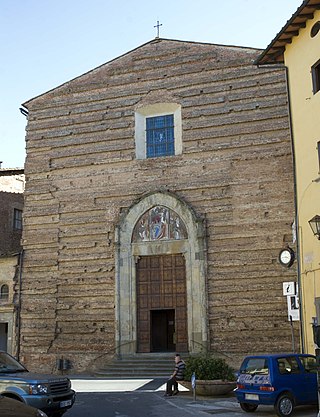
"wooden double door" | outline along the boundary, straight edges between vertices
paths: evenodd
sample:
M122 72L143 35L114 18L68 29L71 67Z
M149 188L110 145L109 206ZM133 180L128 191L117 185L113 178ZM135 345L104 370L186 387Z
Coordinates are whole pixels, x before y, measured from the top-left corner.
M180 254L173 255L147 256L140 257L137 264L137 348L138 352L166 352L173 351L188 352L187 320L187 303L185 262L184 257Z

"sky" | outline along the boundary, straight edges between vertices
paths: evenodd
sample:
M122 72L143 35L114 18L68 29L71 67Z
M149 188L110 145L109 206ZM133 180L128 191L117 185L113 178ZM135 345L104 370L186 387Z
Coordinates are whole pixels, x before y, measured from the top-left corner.
M0 0L0 159L3 168L12 168L23 167L25 159L25 131L27 120L19 111L21 104L103 64L157 37L157 30L154 26L160 21L160 38L259 48L265 49L301 4L303 0L164 0L160 1L142 0Z

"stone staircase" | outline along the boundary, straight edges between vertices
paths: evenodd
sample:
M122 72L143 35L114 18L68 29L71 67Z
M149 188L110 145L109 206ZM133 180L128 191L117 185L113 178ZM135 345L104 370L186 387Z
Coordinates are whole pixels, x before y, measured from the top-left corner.
M175 353L150 353L136 354L128 356L124 356L121 358L114 358L113 361L107 364L94 373L97 377L112 378L167 378L171 375L174 369L174 357ZM185 355L181 354L184 361L189 354Z

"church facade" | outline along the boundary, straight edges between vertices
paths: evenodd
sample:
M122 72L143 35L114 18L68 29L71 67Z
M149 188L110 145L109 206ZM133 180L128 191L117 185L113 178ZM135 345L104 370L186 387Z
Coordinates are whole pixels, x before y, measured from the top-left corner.
M284 70L278 67L259 68L253 63L261 51L256 49L162 39L156 39L24 104L28 110L26 176L23 241L24 254L20 337L22 358L30 369L35 364L45 370L53 370L57 359L62 357L70 360L75 371L93 369L109 357L175 351L193 353L208 351L220 354L236 365L246 353L288 351L292 345L292 329L288 320L286 300L282 293L283 282L296 280L295 267L285 268L278 263L279 250L292 243L292 224L294 217L291 145ZM294 342L299 344L299 323L293 323Z

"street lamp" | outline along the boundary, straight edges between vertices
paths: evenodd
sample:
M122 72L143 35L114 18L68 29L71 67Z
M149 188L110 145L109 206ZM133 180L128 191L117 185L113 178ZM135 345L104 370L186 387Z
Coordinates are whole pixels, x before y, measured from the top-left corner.
M314 235L320 240L320 217L319 215L315 215L310 221L309 219L309 224L311 228Z

